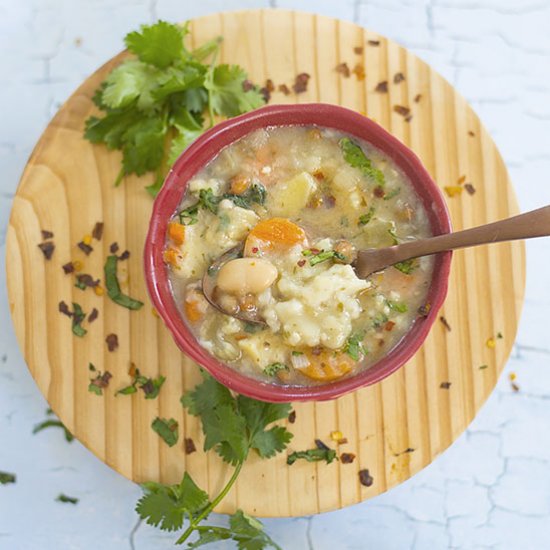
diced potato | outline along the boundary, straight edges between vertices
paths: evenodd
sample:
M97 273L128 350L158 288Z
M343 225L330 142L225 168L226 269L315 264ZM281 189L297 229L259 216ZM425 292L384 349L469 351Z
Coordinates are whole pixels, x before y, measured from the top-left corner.
M269 207L275 216L290 217L298 214L307 204L311 195L317 187L315 179L312 175L306 172L303 172L286 182L282 182L273 188L270 194L269 203Z

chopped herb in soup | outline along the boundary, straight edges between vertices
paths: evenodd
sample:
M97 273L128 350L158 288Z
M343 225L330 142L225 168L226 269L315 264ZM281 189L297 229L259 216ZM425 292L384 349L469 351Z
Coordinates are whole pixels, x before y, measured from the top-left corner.
M216 357L244 374L278 384L309 385L334 381L368 368L395 347L414 323L425 300L432 273L432 258L407 261L364 279L357 278L352 265L358 249L390 246L409 240L430 236L430 222L408 179L388 157L366 142L330 129L292 126L258 130L226 147L192 179L181 204L169 224L164 259L169 266L172 289L181 314L203 347ZM212 262L231 248L242 245L242 256L229 261L207 276L215 279L215 301L228 315L211 306L203 295L201 281ZM255 313L265 324L245 322L229 314Z

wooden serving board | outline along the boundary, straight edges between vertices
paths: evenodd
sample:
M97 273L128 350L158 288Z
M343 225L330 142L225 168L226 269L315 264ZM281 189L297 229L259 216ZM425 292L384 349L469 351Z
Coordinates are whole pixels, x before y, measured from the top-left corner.
M45 131L28 162L15 197L7 237L7 272L10 306L19 343L33 377L58 416L83 444L115 470L135 481L156 480L173 483L179 481L184 470L212 494L218 492L231 470L213 453L203 454L200 424L181 409L180 396L200 380L198 368L179 352L161 321L154 316L146 294L141 255L152 203L143 187L150 180L130 177L118 189L112 186L120 167L120 154L88 143L82 137L84 121L94 110L91 100L94 90L122 58L120 54L96 72L69 98ZM267 462L251 456L236 485L217 511L226 513L238 507L260 516L298 516L344 507L379 494L409 478L436 458L463 432L491 392L513 345L524 293L525 263L523 243L517 242L461 251L454 254L448 299L442 312L453 331L437 322L423 347L404 368L380 383L333 401L297 405L291 450L311 449L315 436L334 446L329 432L339 429L349 442L339 449L358 455L353 464L311 464L300 461L288 468L285 453ZM263 10L218 14L192 21L190 38L195 46L217 35L224 35L221 61L242 64L256 83L270 79L290 86L298 72L312 75L306 94L273 93L272 102L325 102L339 104L369 115L414 150L440 186L455 185L463 174L477 191L447 199L455 230L489 222L517 213L518 205L505 167L495 145L466 101L439 75L404 48L359 26L324 17L281 10ZM81 292L60 265L79 258L84 264L84 271L100 278L110 243L116 241L131 252L127 293L148 302L140 311L129 311L90 291ZM132 360L147 377L162 374L168 379L157 400L145 400L142 394L115 397L114 392L129 383L128 368ZM58 312L58 301L79 302L87 313L95 306L101 312L83 339L72 336L69 319ZM156 416L177 419L180 427L180 442L170 449L149 427ZM88 392L89 363L114 375L103 397ZM105 222L105 236L88 258L75 246L99 220ZM41 229L53 230L56 247L53 259L47 263L38 247ZM366 78L344 77L334 70L340 62L364 65ZM111 354L106 348L105 335L118 333L120 348ZM375 482L368 488L359 484L358 471L367 467ZM183 449L183 436L193 438L199 451L186 456ZM392 109L396 104L411 108L410 122ZM388 80L388 94L374 91L379 82ZM393 76L400 71L406 80L394 85ZM500 332L494 349L485 343ZM364 47L363 53L354 53L354 47Z

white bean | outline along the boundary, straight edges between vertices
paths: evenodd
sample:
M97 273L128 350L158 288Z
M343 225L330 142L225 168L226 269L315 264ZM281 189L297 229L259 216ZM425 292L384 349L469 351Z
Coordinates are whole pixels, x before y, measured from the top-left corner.
M278 272L275 266L267 260L260 258L238 258L225 263L221 268L218 275L217 285L221 291L236 295L253 294L259 294L271 286L278 276Z

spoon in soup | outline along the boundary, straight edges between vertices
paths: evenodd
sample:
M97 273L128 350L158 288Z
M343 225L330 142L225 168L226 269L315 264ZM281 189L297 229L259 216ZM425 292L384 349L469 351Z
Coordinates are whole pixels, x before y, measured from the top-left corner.
M550 205L542 208L506 219L469 229L417 240L384 248L360 250L352 264L358 277L365 278L374 273L396 264L416 258L456 249L499 242L550 236ZM209 303L222 312L249 323L262 325L266 324L256 307L242 308L237 305L232 309L219 302L221 294L218 290L218 277L222 272L223 266L231 260L242 257L243 245L241 244L227 252L214 261L205 274L202 282L204 294ZM263 288L272 279L270 284L275 281L277 274L266 265L257 262L266 262L258 258L246 258L247 262L254 262L255 271L259 272L258 288ZM238 278L238 273L233 273L232 276ZM246 281L243 272L242 281ZM242 268L246 267L243 262ZM274 269L273 265L268 263Z

